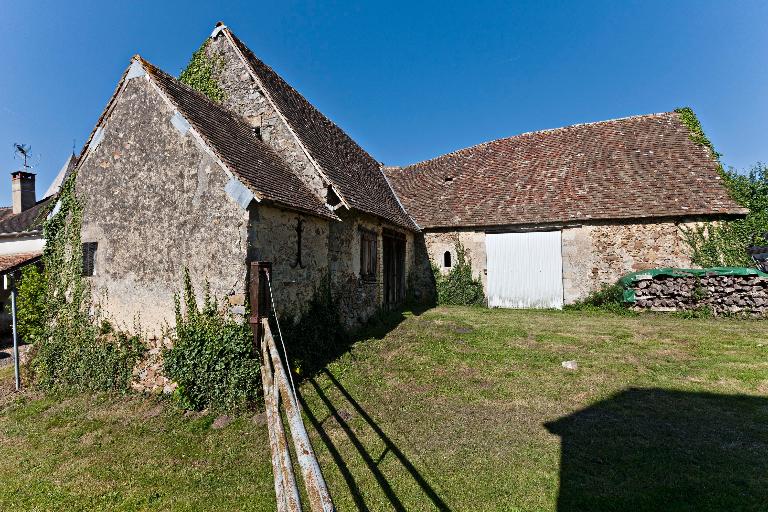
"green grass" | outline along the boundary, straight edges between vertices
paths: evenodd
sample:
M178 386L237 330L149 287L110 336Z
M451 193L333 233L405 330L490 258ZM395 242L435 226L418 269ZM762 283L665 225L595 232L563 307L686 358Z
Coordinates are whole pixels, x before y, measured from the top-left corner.
M418 316L409 314L386 334L356 343L350 352L301 385L307 425L338 510L362 510L764 510L768 509L768 322L728 319L683 319L659 315L619 316L605 313L495 310L456 308L437 308ZM167 401L137 397L94 396L44 397L29 391L18 399L11 394L12 373L1 372L0 405L0 510L275 510L266 428L260 416L243 415L223 429L212 429L213 416L183 413ZM563 369L560 362L573 359L580 365L577 371Z

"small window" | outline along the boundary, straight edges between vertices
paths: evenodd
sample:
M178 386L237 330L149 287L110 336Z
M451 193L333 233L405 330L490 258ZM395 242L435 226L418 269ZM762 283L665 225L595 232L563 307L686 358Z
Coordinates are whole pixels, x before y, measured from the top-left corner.
M95 268L95 262L97 247L97 242L87 242L82 244L83 261L82 262L82 275L88 277L93 276Z
M360 230L361 241L360 254L360 275L362 279L371 281L376 279L377 269L377 235L374 231Z
M260 140L264 140L262 138L261 127L259 126L255 126L253 129L254 136L258 139Z
M449 268L452 266L451 255L450 251L446 251L443 258L444 260L444 267Z

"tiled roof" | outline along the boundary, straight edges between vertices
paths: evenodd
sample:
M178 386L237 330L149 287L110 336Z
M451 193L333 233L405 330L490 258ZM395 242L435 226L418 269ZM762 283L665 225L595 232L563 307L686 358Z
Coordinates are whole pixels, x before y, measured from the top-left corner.
M413 230L417 229L413 222L400 205L377 162L340 128L320 112L273 70L259 59L230 31L226 29L236 48L244 57L266 93L299 139L306 150L336 188L350 207L385 219L399 226Z
M47 210L47 206L50 202L52 198L46 198L38 203L34 206L18 214L13 214L11 207L4 207L0 208L0 235L16 233L27 231L36 231L41 230Z
M723 185L715 162L708 149L692 142L687 128L676 113L661 113L600 122L524 134L481 144L400 169L389 168L385 170L402 203L421 227L485 226L565 222L598 219L634 219L654 217L677 217L697 215L741 215L747 212L733 201Z
M37 252L25 253L6 255L0 255L0 274L14 269L25 263L35 260L41 257L41 253Z
M252 128L244 121L225 108L215 103L139 57L136 57L141 63L154 82L166 95L184 117L202 136L221 160L254 192L266 200L326 218L339 219L336 215L320 201L272 149L254 135Z

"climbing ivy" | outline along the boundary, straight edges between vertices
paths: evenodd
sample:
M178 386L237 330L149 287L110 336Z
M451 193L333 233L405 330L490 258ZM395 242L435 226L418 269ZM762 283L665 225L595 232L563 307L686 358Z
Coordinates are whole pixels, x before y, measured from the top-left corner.
M462 243L456 237L454 242L456 254L456 262L447 274L442 274L437 266L432 265L437 295L437 303L441 305L483 305L485 301L482 283L479 278L475 278L472 274L471 261Z
M198 410L206 408L219 411L242 409L257 400L261 388L259 362L253 346L253 337L249 325L220 313L206 283L202 309L198 306L189 273L185 268L182 294L175 297L176 328L169 335L174 345L163 354L165 372L177 385L174 396L183 408Z
M30 344L42 339L45 328L44 317L42 313L46 307L46 282L44 272L36 265L28 265L21 270L21 277L17 285L18 292L17 299L17 323L19 336L24 343Z
M194 52L187 66L181 73L179 77L179 81L202 93L216 103L221 103L226 97L224 92L220 87L217 80L222 66L221 59L211 58L206 51L210 40L206 40L197 51Z
M42 328L35 346L30 369L36 384L44 389L101 390L116 390L125 391L129 388L133 367L145 349L140 337L116 331L105 321L99 321L99 313L92 302L89 288L82 276L82 255L81 234L83 207L75 192L76 173L72 173L63 185L55 209L51 210L43 228L46 244L43 255L46 301L42 312Z
M725 170L719 160L721 154L716 151L711 142L706 136L697 117L690 107L675 109L680 116L682 122L689 128L691 141L708 148L718 165L718 171L733 200L750 211L744 219L716 223L708 222L689 228L681 228L684 239L691 250L692 262L703 267L726 266L753 266L752 261L745 248L754 244L768 244L766 236L768 232L768 167L758 163L748 173L740 173L732 169Z
M716 152L712 143L706 136L700 123L700 122L691 107L682 107L675 110L679 115L682 122L689 130L689 136L691 140L697 144L707 147L711 152L712 156L719 162L720 153Z

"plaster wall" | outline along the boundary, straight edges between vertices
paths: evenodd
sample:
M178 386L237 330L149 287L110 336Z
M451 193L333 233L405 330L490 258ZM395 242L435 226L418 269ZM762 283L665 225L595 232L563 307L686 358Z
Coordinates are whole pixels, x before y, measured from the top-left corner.
M229 177L222 167L207 153L190 132L182 134L170 122L174 112L145 77L131 79L118 97L113 111L106 122L103 139L79 167L76 190L84 205L82 242L98 242L94 276L89 278L95 300L105 315L124 328L132 329L137 321L146 332L157 333L164 324L174 322L174 292L181 288L183 268L188 268L193 282L202 294L203 282L208 281L215 298L244 292L246 288L246 264L249 214L223 191Z

